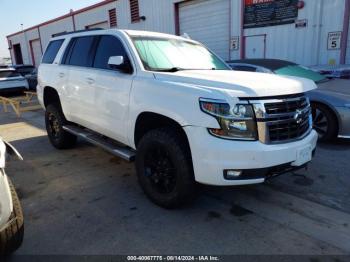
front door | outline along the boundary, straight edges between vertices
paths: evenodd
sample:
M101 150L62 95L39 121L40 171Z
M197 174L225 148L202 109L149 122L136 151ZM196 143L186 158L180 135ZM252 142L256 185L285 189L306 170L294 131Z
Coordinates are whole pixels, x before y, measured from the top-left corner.
M128 114L129 96L133 79L133 75L116 70L112 70L108 65L108 61L111 56L123 56L125 60L128 60L128 56L122 43L116 36L108 35L103 35L100 38L96 51L93 67L96 72L95 86L94 103L95 112L98 117L96 117L96 121L100 129L99 132L123 143L127 143L127 137L126 126Z
M245 58L249 59L260 58L265 58L266 42L266 35L257 35L253 36L245 36Z

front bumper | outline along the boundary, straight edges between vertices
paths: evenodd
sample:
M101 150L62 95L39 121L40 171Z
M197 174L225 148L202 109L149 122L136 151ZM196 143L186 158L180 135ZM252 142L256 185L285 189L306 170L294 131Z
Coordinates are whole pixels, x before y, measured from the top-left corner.
M195 176L195 180L200 183L219 186L242 185L261 183L273 172L277 174L286 171L290 168L299 168L303 166L295 166L295 162L297 158L298 151L306 147L310 147L313 152L316 147L318 135L313 129L310 134L303 139L298 141L281 144L268 145L257 141L241 141L225 140L214 137L208 133L207 128L188 126L183 128L188 136L190 145ZM224 178L224 170L243 170L243 174L240 179L230 180ZM254 171L255 176L251 176L249 171ZM244 177L244 173L249 174Z

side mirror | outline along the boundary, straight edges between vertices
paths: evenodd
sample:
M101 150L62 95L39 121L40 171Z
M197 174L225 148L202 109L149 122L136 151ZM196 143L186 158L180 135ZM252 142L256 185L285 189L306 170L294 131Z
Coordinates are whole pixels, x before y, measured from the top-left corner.
M122 56L113 56L109 58L108 63L109 67L112 69L120 71L126 73L131 74L133 70L129 60L127 60Z
M111 56L108 61L108 65L111 67L118 67L122 65L123 63L124 65L124 57L122 56Z

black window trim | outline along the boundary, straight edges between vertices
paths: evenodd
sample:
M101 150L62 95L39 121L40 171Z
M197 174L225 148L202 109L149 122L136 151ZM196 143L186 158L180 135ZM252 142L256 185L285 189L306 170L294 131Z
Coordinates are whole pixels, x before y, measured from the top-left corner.
M133 74L135 71L135 67L132 61L132 59L130 59L130 53L120 37L117 36L112 34L103 34L99 35L91 35L79 36L71 38L65 49L64 53L60 62L60 65L65 66L81 67L86 68L97 70L99 70L112 71L117 72L116 70L112 69L108 69L93 67L97 51L98 46L102 37L105 36L110 36L115 38L120 41L127 57L128 61L130 61L130 66L131 64ZM92 62L91 66L87 67L88 66L80 66L72 65L68 64L68 63L76 42L76 38L77 39L83 37L93 37L95 38L92 46L91 54L92 58Z
M128 50L123 42L119 37L112 34L102 34L97 36L99 36L99 37L94 50L94 54L93 61L92 65L94 65L96 55L98 46L99 46L100 41L103 36L110 36L116 38L121 44L127 57L126 57L129 62L130 60L130 64L132 68L132 72L135 72L133 63L131 61L129 52L126 50ZM108 68L99 68L92 66L93 69L98 70L115 71L119 72L117 70Z

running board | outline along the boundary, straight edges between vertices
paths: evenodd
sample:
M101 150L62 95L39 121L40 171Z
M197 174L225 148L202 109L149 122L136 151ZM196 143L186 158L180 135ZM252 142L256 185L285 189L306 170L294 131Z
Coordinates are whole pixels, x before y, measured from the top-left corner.
M117 142L108 138L106 138L87 129L72 125L67 125L62 127L64 130L85 140L92 144L100 147L114 155L122 158L127 161L131 162L135 160L135 158L136 152L132 149Z

